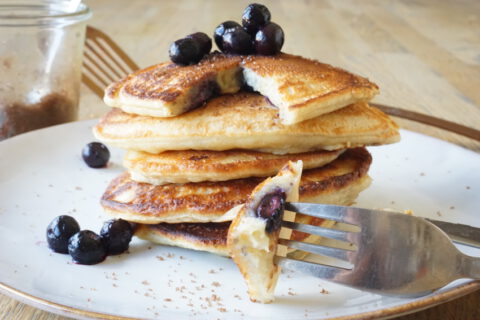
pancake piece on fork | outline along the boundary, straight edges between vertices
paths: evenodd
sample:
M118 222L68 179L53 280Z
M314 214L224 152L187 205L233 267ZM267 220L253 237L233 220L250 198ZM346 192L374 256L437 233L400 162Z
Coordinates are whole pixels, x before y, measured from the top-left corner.
M267 179L255 187L245 203L230 210L237 212L230 226L227 237L227 244L232 258L240 270L247 284L250 299L254 302L269 303L274 300L274 291L280 271L274 260L276 254L285 205L287 201L294 202L299 200L299 185L302 169L302 162L298 161L294 163L289 161L274 177Z

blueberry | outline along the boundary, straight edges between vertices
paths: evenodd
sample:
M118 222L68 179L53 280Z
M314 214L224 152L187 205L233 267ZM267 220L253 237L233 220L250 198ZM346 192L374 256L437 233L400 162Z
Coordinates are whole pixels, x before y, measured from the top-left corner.
M281 27L275 23L272 22L262 27L256 34L254 42L255 50L256 54L267 55L274 55L280 51L283 45L284 41L284 33Z
M223 51L226 53L247 55L253 52L253 44L251 36L242 28L236 28L227 31L222 37L223 41Z
M203 56L200 46L198 42L191 38L182 38L172 43L169 50L169 54L171 61L177 64L183 65L187 65L194 64L199 62Z
M199 47L202 54L202 56L207 54L210 53L212 46L212 41L210 37L206 34L202 32L196 32L198 33L191 34L186 37L186 38L190 38L197 42L197 44Z
M258 206L255 211L257 216L266 220L266 232L272 232L278 230L281 226L281 222L283 218L284 210L285 207L286 193L279 189L273 192L266 195L262 198Z
M270 22L271 16L269 9L266 6L259 4L254 3L247 6L243 13L242 20L242 24L245 29L253 36L260 28Z
M108 149L104 144L97 142L93 142L88 144L83 148L82 153L82 157L85 162L89 167L94 168L98 168L105 167L108 162L110 157L110 153Z
M254 87L252 87L245 82L244 82L241 88L241 91L253 93L258 91L256 91L252 88Z
M217 46L222 52L223 50L223 35L228 31L237 28L242 28L241 25L236 22L232 21L226 21L217 26L214 32L214 39Z
M66 215L62 215L57 217L51 221L47 228L46 235L48 245L54 252L61 253L68 253L68 244L69 238L80 230L79 224L77 222L73 217Z
M108 254L111 255L119 254L127 250L133 234L133 229L130 223L124 220L120 219L116 220L114 219L105 222L100 232L100 234L103 240Z
M106 252L104 244L101 237L95 233L89 230L82 230L73 235L69 240L68 245L68 251L71 256L76 263L88 265L95 264L100 262L104 260L106 256Z

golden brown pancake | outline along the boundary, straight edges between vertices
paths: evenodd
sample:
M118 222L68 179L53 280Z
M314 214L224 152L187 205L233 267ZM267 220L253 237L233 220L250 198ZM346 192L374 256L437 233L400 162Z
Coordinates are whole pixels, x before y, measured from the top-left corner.
M229 256L229 251L227 247L227 235L230 224L230 221L218 223L171 223L149 224L138 224L135 235L156 244L174 246L201 251L204 251L225 256ZM359 193L368 187L370 180L367 176L363 176L357 181L350 182L348 186L341 187L337 195L333 192L317 199L309 199L308 202L320 201L324 203L339 205L351 205ZM299 223L308 224L330 228L335 222L300 214L296 214L295 221ZM289 239L314 243L320 243L321 237L297 231L293 231L290 235ZM306 255L305 252L297 250L289 250L285 253L290 257L301 259Z
M229 251L227 247L227 234L231 221L216 223L171 223L149 224L138 224L135 233L138 237L156 244L174 246L200 251L208 252L224 256L229 256ZM318 242L320 237L294 231L293 230L291 239L298 241ZM310 224L325 227L330 227L333 223L328 220L316 219L313 221L303 221L296 219L297 222ZM295 255L296 257L300 257L301 252L288 252L289 256ZM347 205L345 202L340 205Z
M167 150L209 150L220 151L234 149L251 149L278 154L306 152L316 150L335 150L359 146L385 144L399 141L398 126L385 114L365 103L358 103L318 117L288 126L280 123L276 109L261 95L250 93L239 93L234 95L223 95L209 101L202 107L176 117L168 118L157 118L128 114L115 108L103 117L94 128L94 136L103 142L120 148L157 153Z
M107 105L121 108L128 113L158 117L172 117L183 113L201 105L215 94L235 93L239 91L244 81L256 91L267 97L280 111L280 119L285 124L297 123L335 110L359 101L368 101L378 93L378 87L366 79L329 65L301 57L282 53L274 56L251 55L246 57L212 53L203 58L198 64L182 66L169 62L158 64L136 72L108 87L104 99Z
M221 223L174 223L176 224L163 223L152 225L147 225L139 224L136 229L135 234L138 237L152 242L158 244L176 246L196 250L209 252L220 255L229 256L229 251L227 247L227 235L230 222L223 222Z
M251 177L265 177L273 175L287 162L302 160L304 169L308 169L320 167L336 159L344 150L330 151L317 151L299 154L277 155L246 150L208 151L188 150L184 151L166 151L156 155L144 152L130 151L126 153L123 163L130 173L132 180L159 185L170 183L180 183L210 181L223 181Z
M318 170L311 181L315 183L306 188L300 189L301 201L305 202L341 205L351 205L361 191L365 190L370 185L370 179L366 173L371 159L361 148L354 150L349 150L349 158L344 157L342 162L338 161L330 164L327 170ZM224 223L192 223L195 234L189 234L189 223L181 223L179 228L176 224L161 223L159 228L154 225L139 225L138 236L158 244L163 244L210 252L222 255L227 255L226 236L230 222ZM331 227L334 222L300 214L295 215L295 222L326 227ZM297 231L293 231L290 237L292 240L316 243L322 239L318 236L312 235ZM288 252L290 257L301 258L306 254L301 251ZM205 230L201 231L204 226Z
M298 56L283 53L273 56L251 55L242 60L243 73L246 83L269 99L280 110L280 118L284 124L291 124L301 122L344 107L350 104L362 101L366 102L370 100L379 92L378 86L367 79L348 72L342 69Z
M249 178L218 182L204 182L181 184L170 184L158 186L131 180L128 173L123 173L112 181L102 197L101 203L107 213L129 221L146 224L192 222L221 222L233 220L231 216L225 215L231 208L244 203L250 193L263 179L259 178ZM371 162L371 156L365 148L349 149L331 163L319 168L303 171L300 187L300 201L305 202L347 204L353 201L361 190L367 187L370 181L367 172Z
M120 108L129 113L161 117L172 117L202 105L208 99L215 94L233 93L239 91L243 81L239 64L241 57L221 54L210 54L197 64L185 66L181 66L170 62L161 63L136 72L117 82L110 85L106 90L104 100L107 105Z

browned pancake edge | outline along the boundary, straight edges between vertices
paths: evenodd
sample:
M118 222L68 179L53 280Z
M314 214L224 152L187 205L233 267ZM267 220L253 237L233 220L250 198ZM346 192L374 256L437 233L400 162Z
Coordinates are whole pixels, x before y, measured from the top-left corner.
M260 178L250 178L219 182L205 182L181 184L170 184L158 186L132 181L127 173L123 173L112 181L103 195L100 202L106 211L118 217L134 222L152 224L163 222L175 223L184 222L221 222L225 213L236 205L243 204L252 190L264 179ZM320 201L323 196L332 195L365 176L371 161L371 157L367 150L363 148L349 149L329 165L304 171L300 185L300 201L308 202L310 200Z

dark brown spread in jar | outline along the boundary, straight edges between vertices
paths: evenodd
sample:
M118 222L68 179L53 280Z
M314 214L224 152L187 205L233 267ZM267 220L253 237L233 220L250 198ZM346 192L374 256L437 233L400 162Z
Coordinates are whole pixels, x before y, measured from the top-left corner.
M75 120L77 115L77 108L76 104L64 95L57 93L51 93L46 95L37 103L32 104L22 103L12 103L8 104L0 102L0 140L2 140L25 132Z

